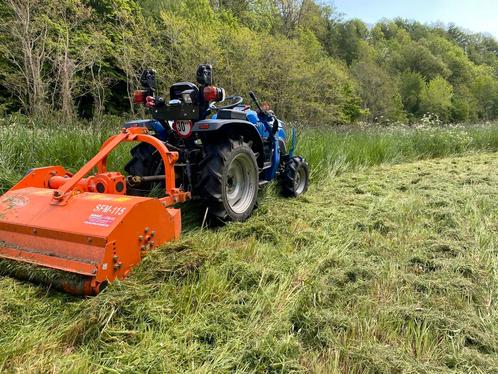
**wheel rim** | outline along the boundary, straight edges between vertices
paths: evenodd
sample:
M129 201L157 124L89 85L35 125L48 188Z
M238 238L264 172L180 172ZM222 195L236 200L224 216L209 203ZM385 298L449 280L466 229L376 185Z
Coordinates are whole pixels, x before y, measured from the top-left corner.
M248 154L240 153L235 156L228 167L226 182L226 190L227 200L230 207L235 213L240 214L244 213L251 206L256 188L255 184L256 176L256 172L252 158Z
M294 183L294 188L296 195L299 195L304 192L305 187L306 185L306 181L307 177L305 169L303 167L299 167L297 171L295 176Z

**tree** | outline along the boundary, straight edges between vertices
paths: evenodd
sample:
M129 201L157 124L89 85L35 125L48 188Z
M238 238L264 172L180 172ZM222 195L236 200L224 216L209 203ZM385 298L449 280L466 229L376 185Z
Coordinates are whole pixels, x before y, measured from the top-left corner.
M361 96L363 101L364 109L368 111L368 119L372 121L381 123L393 121L404 120L405 118L403 111L403 107L397 84L392 79L389 74L374 62L370 60L361 60L353 65L353 73L359 82Z
M92 56L90 53L90 47L94 47L91 42L93 36L91 30L85 27L85 22L91 19L91 10L78 0L65 0L61 2L57 6L50 9L51 19L50 25L54 40L52 44L53 51L53 55L51 60L54 68L54 80L55 82L53 92L57 92L60 99L60 108L64 119L71 120L74 116L74 108L75 90L79 89L82 81L79 79L78 74L93 64Z
M434 55L427 46L420 42L414 43L412 42L401 46L399 58L396 64L398 71L405 71L407 70L417 72L427 79L432 79L438 76L448 77L451 74L448 68L439 56Z
M459 94L455 94L452 101L451 116L451 121L456 122L465 122L471 119L476 119L475 113L476 114L472 104L473 104L472 98L466 95Z
M349 123L366 114L367 119L380 121L414 119L427 111L437 112L443 119L459 121L481 118L490 120L498 117L498 41L490 36L470 33L454 26L428 25L403 19L379 22L371 28L358 19L343 20L334 8L319 0L4 0L0 5L0 112L20 110L35 114L50 110L64 112L64 118L99 116L104 113L121 114L135 111L131 96L139 84L138 78L141 68L150 67L157 71L159 93L166 94L172 82L193 79L197 64L209 62L215 66L215 82L230 92L244 94L253 89L287 120L322 124Z
M310 0L273 0L282 18L283 24L283 32L286 36L290 36L293 31L299 26L302 18L304 9L306 5Z
M401 74L400 79L400 93L404 108L407 113L414 115L418 113L420 104L420 99L421 93L424 88L425 84L424 80L421 74L417 72L410 71L406 71Z
M476 99L477 105L477 111L478 117L487 120L494 118L498 115L498 83L486 68L481 68L478 73L471 87L471 91Z
M432 113L438 115L443 120L447 121L450 116L450 111L452 106L453 88L451 84L447 82L444 78L439 76L429 81L422 91L420 106L421 113Z
M131 113L135 113L135 105L133 101L133 92L139 85L139 72L148 67L153 66L162 66L161 59L157 56L160 54L160 50L152 45L153 37L155 34L155 29L149 26L139 9L132 7L115 5L112 9L112 13L116 22L107 25L112 34L111 39L114 44L114 48L112 52L112 56L118 69L121 73L119 78L125 82L125 93ZM147 37L143 36L144 30L148 31Z
M227 9L231 11L236 14L246 11L248 11L250 6L250 1L248 0L210 0L210 3L212 7L216 10L220 10Z
M361 21L357 19L354 19L349 21L338 23L335 25L331 35L332 42L329 50L331 54L345 61L349 65L359 58L361 51L362 45L369 35L367 26Z
M4 82L8 89L15 94L25 111L32 114L42 114L46 108L46 95L48 88L47 72L45 68L50 52L47 47L48 35L47 19L43 12L44 1L38 0L4 0L8 10L8 15L0 27L4 36L1 51L9 63L9 67L3 72Z

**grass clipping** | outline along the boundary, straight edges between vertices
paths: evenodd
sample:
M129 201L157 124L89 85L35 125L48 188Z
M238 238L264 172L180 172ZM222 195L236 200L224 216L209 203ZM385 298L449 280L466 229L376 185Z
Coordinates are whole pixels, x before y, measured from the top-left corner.
M315 182L308 194L298 199L282 199L270 193L263 200L254 216L245 223L233 223L218 229L185 231L182 240L150 254L125 282L112 284L96 298L80 299L0 276L0 370L26 372L64 371L125 372L315 372L319 373L452 372L492 373L498 370L497 243L498 160L495 153L379 167Z
M85 279L85 277L55 269L38 266L28 263L5 259L0 259L0 275L9 276L19 279L24 280L40 285L55 289L62 290L65 284L75 287L81 284Z

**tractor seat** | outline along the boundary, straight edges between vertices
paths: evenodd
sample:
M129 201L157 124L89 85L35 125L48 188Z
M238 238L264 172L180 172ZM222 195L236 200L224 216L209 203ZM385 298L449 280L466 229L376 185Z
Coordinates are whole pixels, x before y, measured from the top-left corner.
M227 109L222 109L224 110L219 110L217 114L217 119L226 119L243 120L247 120L246 114L247 113L239 110Z

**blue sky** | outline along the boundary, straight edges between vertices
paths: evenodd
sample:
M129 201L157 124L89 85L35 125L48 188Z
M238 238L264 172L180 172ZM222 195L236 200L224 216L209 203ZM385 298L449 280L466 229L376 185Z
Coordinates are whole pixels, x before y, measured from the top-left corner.
M387 18L391 19L397 17L412 19L426 23L430 23L440 21L446 23L454 23L459 26L475 32L485 32L491 34L498 39L498 0L397 0L328 0L327 2L333 5L340 13L344 13L346 19L353 18L359 18L368 23L374 23L383 18Z

